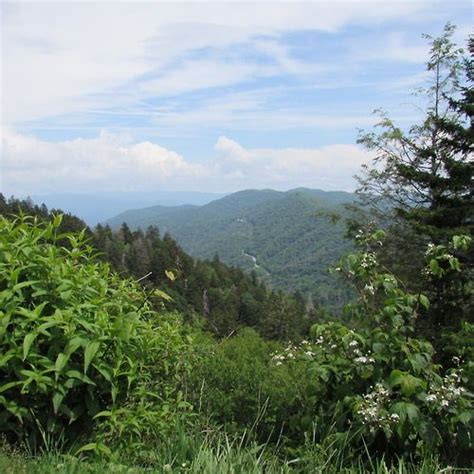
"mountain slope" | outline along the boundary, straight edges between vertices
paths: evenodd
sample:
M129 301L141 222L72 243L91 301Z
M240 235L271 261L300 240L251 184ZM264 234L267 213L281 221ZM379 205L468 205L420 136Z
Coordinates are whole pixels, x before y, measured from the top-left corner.
M344 204L352 202L355 195L342 192L329 192L300 188L285 192L248 190L232 194L203 206L170 208L158 206L123 213L108 221L109 225L116 228L124 221L132 228L145 228L149 225L156 225L162 233L168 232L191 254L200 258L212 258L216 253L224 262L249 270L255 270L258 275L274 287L294 291L298 290L310 295L318 303L331 306L339 305L346 300L347 292L327 271L328 267L334 265L342 254L349 250L351 244L343 238L344 228L342 223L332 223L328 215L334 213L345 214Z

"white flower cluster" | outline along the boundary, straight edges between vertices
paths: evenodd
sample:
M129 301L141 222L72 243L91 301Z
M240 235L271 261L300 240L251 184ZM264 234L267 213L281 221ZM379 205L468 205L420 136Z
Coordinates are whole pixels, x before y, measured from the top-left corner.
M282 365L282 363L286 361L295 359L296 356L299 350L300 349L289 341L288 346L287 346L282 353L280 353L276 352L271 354L272 360L273 362L274 360L276 366ZM307 343L307 341L303 342Z
M318 345L322 345L324 342L324 337L321 335L316 339L315 344Z
M358 357L362 356L362 353L359 347L359 342L356 340L352 340L348 345L349 351L351 356Z
M357 413L362 419L362 423L369 426L371 432L375 432L378 429L383 429L386 431L390 431L390 427L401 419L398 414L390 414L386 411L385 407L390 397L390 392L381 383L377 383L371 392L367 393L363 398L357 409Z
M375 359L369 356L371 355L370 350L364 355L359 347L359 342L355 339L349 342L348 346L350 353L354 358L354 362L357 364L366 365L375 363Z
M354 361L355 363L364 365L371 364L375 363L375 360L371 357L361 356L354 359Z
M453 356L452 361L455 365L459 367L461 365L462 361L462 359L461 358L457 356Z
M376 257L374 253L370 252L365 252L367 253L362 254L361 263L362 264L360 264L362 268L367 269L376 265L377 263Z
M441 385L432 387L426 396L425 401L431 404L432 408L436 411L444 410L455 404L458 399L462 396L466 389L460 386L461 381L460 370L457 370L452 372L443 378Z
M306 340L302 340L300 346L300 351L306 355L312 357L316 354L315 353L312 349L310 342Z
M329 340L325 340L324 336L320 335L315 341L313 345L320 346L324 349L329 349L333 350L338 348L338 345L333 341Z
M304 355L312 357L316 355L310 342L306 340L302 340L299 346L292 344L290 341L287 346L282 353L276 352L271 354L272 360L278 366L283 364L283 362L290 360L294 360L299 355ZM316 342L316 344L321 344L323 341L322 335Z
M425 253L426 256L427 254L427 256L433 253L433 252L436 247L433 243L429 243L427 247L427 249Z
M374 295L375 293L375 289L373 285L366 284L364 287L364 291L370 294L370 295Z

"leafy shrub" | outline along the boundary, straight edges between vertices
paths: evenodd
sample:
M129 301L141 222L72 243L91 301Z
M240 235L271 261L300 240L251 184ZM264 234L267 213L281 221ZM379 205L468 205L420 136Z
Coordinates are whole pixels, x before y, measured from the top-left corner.
M189 408L180 395L180 380L186 370L186 348L190 345L176 318L152 312L145 294L135 282L121 279L110 271L108 266L94 261L91 247L86 244L83 232L77 235L57 233L62 219L58 214L52 222L41 224L31 218L23 217L11 222L0 216L0 407L0 431L12 438L27 439L32 446L45 441L45 436L61 437L68 443L102 425L99 440L113 441L126 431L129 436L146 437L172 429L174 414L186 412ZM66 239L69 243L67 248L57 246L58 241ZM83 449L97 448L97 444L90 444Z
M429 301L425 296L406 293L397 279L380 267L369 247L381 244L383 233L377 232L371 235L360 235L359 239L364 248L360 253L346 256L338 269L353 281L359 295L358 302L346 309L358 330L336 322L312 326L310 342L306 341L297 347L289 346L274 357L275 365L305 364L311 388L305 409L300 412L298 423L301 431L312 432L316 442L342 446L355 453L367 450L384 455L409 456L424 449L442 452L447 460L458 456L458 462L468 462L473 448L474 421L472 395L466 388L466 370L462 365L444 370L434 362L434 351L431 344L413 336L414 324L420 311L429 310ZM462 271L454 256L431 247L427 255L430 269L455 272ZM446 266L437 265L433 260L448 261ZM454 239L453 245L463 243L458 239ZM470 243L465 239L463 245Z
M256 435L263 443L270 438L277 439L281 434L282 429L288 428L288 421L300 408L301 391L305 381L304 372L295 370L290 371L287 366L275 367L271 361L272 353L280 347L278 343L266 341L252 329L242 329L237 336L209 345L208 353L194 373L195 396L202 408L203 413L215 423L225 425L226 430L231 433L242 433L246 431L249 436Z

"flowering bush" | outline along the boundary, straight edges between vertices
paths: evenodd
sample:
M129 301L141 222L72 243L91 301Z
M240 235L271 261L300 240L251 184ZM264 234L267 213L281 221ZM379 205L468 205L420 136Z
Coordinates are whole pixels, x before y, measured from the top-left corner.
M415 322L420 312L429 310L429 301L424 295L407 293L397 279L379 265L372 247L382 245L384 234L379 230L372 234L359 233L358 239L362 249L360 253L347 256L336 270L344 274L354 285L359 295L358 301L345 309L354 324L353 329L338 322L316 325L311 329L311 341L303 341L299 346L290 345L284 350L271 356L274 365L291 364L305 364L307 373L312 382L312 394L307 400L304 413L300 414L299 428L305 430L332 423L333 431L325 441L349 443L356 449L369 445L372 450L399 455L409 455L426 447L443 451L450 458L455 453L466 456L473 447L474 419L471 393L466 389L461 358L455 359L458 366L445 372L434 360L434 349L430 343L413 336ZM458 272L462 270L457 259L447 247L431 246L427 252L428 268L445 272ZM469 238L454 237L452 247L468 246Z

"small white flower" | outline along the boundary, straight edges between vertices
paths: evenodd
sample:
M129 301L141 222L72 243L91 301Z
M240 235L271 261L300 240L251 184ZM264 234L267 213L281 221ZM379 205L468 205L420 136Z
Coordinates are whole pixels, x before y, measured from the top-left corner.
M427 249L425 253L425 255L428 255L432 253L435 248L435 245L431 243L429 243L427 247Z
M455 356L452 358L452 362L456 365L460 365L461 361L461 359L459 357Z
M374 295L375 291L373 285L370 285L366 284L364 288L365 291L372 295Z

